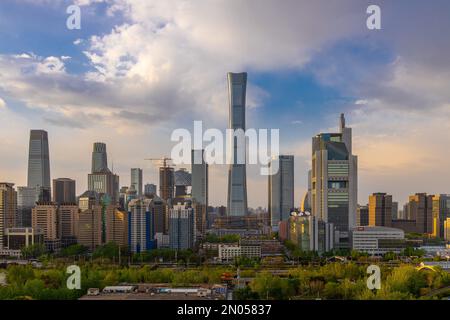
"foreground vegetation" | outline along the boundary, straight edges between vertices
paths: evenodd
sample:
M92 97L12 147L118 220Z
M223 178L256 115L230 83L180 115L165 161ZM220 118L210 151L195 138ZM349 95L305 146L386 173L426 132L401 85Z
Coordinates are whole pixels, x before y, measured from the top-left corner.
M351 263L331 263L321 266L305 266L289 269L285 277L274 276L263 267L243 268L240 273L241 277L253 278L244 288L234 290L236 299L415 299L434 298L428 295L437 289L450 286L450 274L440 270L434 271L425 270L419 271L411 265L403 265L393 268L382 267L381 289L375 292L368 290L366 284L367 278L366 265ZM76 299L85 294L89 287L102 288L109 285L116 285L122 283L167 283L173 286L183 286L199 284L214 284L221 283L221 275L225 272L235 273L235 266L221 267L202 267L186 269L159 268L148 265L137 267L116 266L97 263L86 262L81 265L81 290L67 290L66 285L66 265L60 263L41 269L33 268L29 265L25 266L11 265L5 270L6 274L7 286L0 287L0 299ZM450 295L444 291L441 296Z

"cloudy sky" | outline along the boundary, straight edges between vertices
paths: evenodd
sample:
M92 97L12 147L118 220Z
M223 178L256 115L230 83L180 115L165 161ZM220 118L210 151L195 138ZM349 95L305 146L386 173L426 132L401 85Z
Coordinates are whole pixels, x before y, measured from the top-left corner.
M248 71L247 126L257 128L280 128L281 153L295 155L296 204L300 200L306 188L311 155L311 137L319 132L337 130L339 113L345 112L348 125L354 128L354 152L359 158L359 203L366 204L368 194L375 192L390 192L396 201L405 202L408 195L417 192L450 193L450 2L445 0L422 1L336 0L319 1L283 0L72 0L1 0L0 8L0 180L26 185L29 129L44 129L49 131L52 178L69 177L76 179L79 194L86 189L93 141L107 142L109 164L120 176L122 185L128 185L130 167L143 167L145 182L157 183L156 166L143 158L169 155L174 143L170 141L171 132L177 128L192 129L194 120L203 120L205 128L226 129L228 114L226 72ZM250 168L248 174L249 206L266 206L267 177L258 175L258 168ZM210 170L210 202L215 205L226 204L226 166L212 166ZM81 30L70 30L66 27L67 7L74 3L81 7ZM381 6L381 30L368 30L366 26L368 4Z

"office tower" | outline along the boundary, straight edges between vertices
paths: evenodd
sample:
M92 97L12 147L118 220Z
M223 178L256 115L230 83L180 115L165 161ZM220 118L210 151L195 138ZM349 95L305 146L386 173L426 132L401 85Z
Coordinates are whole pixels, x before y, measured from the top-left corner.
M91 173L102 172L104 172L107 168L108 170L107 161L106 143L95 142L93 146L92 160Z
M191 179L192 181L191 174L185 169L187 168L179 168L181 169L175 171L174 174L175 194L175 198L187 196L187 188L192 185Z
M80 244L88 248L92 253L98 246L102 245L102 220L103 210L101 202L101 195L94 191L90 191L88 190L78 197L78 206L79 210L77 219L78 223L76 236L78 244Z
M68 178L59 178L57 179L53 179L53 202L60 204L67 203L76 204L76 181Z
M134 188L135 191L136 189L137 195L138 196L142 196L143 180L143 174L142 169L138 168L132 168L131 171L131 181L130 188Z
M152 200L149 205L149 212L153 215L154 229L154 233L160 233L167 234L168 230L168 221L167 217L168 215L167 213L168 209L166 203L160 198L156 196L155 196L150 200Z
M368 226L369 224L369 207L367 206L360 206L358 205L357 209L356 226Z
M144 189L144 195L148 197L155 196L157 193L157 188L155 184L145 184Z
M292 210L294 207L294 156L290 155L280 155L277 159L272 161L279 161L275 166L273 162L270 163L271 174L268 177L268 206L272 229L273 231L277 231L279 222L288 219Z
M187 202L184 204L179 203L169 210L169 234L170 248L179 250L180 249L189 249L194 247L195 237L195 230L194 211L189 202Z
M17 188L17 210L18 210L16 223L18 227L31 227L31 210L35 203L39 200L37 190L36 188L31 188L22 186Z
M393 200L392 205L392 218L393 220L398 219L399 215L398 202L394 202Z
M119 176L114 174L109 170L107 166L107 162L106 145L98 142L94 144L92 156L92 173L88 175L88 190L96 192L102 195L103 200L110 203L115 204L119 202Z
M227 212L229 216L244 216L248 214L247 197L246 170L246 140L238 142L238 137L234 136L230 146L233 155L232 162L229 166L228 175L228 187ZM229 121L228 128L234 130L246 130L245 112L246 104L246 91L247 73L228 73L229 116ZM238 159L242 160L243 163L238 163Z
M125 209L126 201L126 195L128 191L129 187L125 186L123 186L120 188L119 195L119 208L124 209Z
M409 203L405 203L407 204L404 204L403 209L403 214L401 218L403 220L411 220L411 217L409 207Z
M88 175L88 188L90 191L94 191L102 195L104 199L108 199L109 202L114 204L119 202L119 176L114 174L111 171L107 170L105 172L101 172L93 173Z
M0 250L3 246L4 237L5 233L4 234L5 229L15 227L15 223L17 214L17 193L14 189L14 183L6 183L2 182L0 185Z
M391 227L392 223L392 196L385 193L374 193L369 196L369 226L376 226Z
M128 244L131 252L136 253L144 252L155 248L156 244L154 238L155 233L154 226L154 217L151 213L149 208L152 201L151 199L145 199L139 198L131 200L128 206Z
M48 136L47 132L42 130L31 130L30 133L28 167L28 180L27 187L40 188L39 193L39 201L50 201L51 196L50 173L49 151Z
M204 205L208 206L208 165L204 159L204 150L192 150L192 163L191 167L192 173L192 191L191 189L192 198L197 202Z
M71 203L64 203L59 205L58 212L58 236L61 240L63 248L76 243L77 241L76 237L78 232L77 228L78 228L79 209L77 204L75 202Z
M409 197L409 202L405 205L404 210L406 213L406 219L398 219L392 221L392 227L400 229L407 233L414 233L433 234L433 195L428 195L425 193L417 193Z
M90 209L94 206L96 205L100 205L100 196L97 192L88 190L83 193L83 194L79 196L78 201L78 206L81 211L84 211Z
M128 247L128 221L127 212L119 210L112 205L111 205L106 208L106 243L113 242L122 247Z
M89 209L82 211L78 213L77 241L79 245L80 244L88 248L92 253L97 247L102 245L102 205L92 205Z
M447 218L444 222L444 235L443 237L445 241L450 241L450 218Z
M54 240L58 239L58 206L54 203L43 203L39 202L32 210L32 227L35 229L40 229L43 231L45 240Z
M206 232L208 221L208 165L204 159L204 150L192 150L191 157L192 185L191 194L194 202L194 206L196 233L196 240L202 239Z
M321 133L312 138L312 161L311 182L312 214L322 219L326 222L332 223L336 229L339 240L336 246L343 248L350 248L349 236L349 232L356 224L357 196L357 156L352 155L352 129L345 126L345 116L341 113L340 122L340 133Z
M432 228L433 230L432 235L435 237L444 238L444 224L447 218L450 218L450 195L446 194L441 194L433 196L432 209L433 219Z
M57 204L50 202L38 202L35 207L32 208L32 228L36 230L39 229L43 231L44 237L44 241L47 251L54 252L58 252L61 247L61 241L58 234L58 208Z
M425 193L417 193L414 195L409 197L409 203L411 214L412 219L416 221L416 229L418 233L425 233L432 234L433 230L432 226L433 218L432 207L433 195L428 195Z
M164 166L159 168L159 178L160 196L163 200L169 203L171 202L174 196L174 167Z
M129 188L126 192L124 202L124 208L127 213L128 209L128 205L131 200L138 198L137 195L137 191L132 188Z
M303 213L291 215L287 220L281 222L287 222L287 227L288 239L292 242L297 245L300 250L305 251L315 251L321 254L329 251L334 248L334 230L333 225L325 222L312 215Z

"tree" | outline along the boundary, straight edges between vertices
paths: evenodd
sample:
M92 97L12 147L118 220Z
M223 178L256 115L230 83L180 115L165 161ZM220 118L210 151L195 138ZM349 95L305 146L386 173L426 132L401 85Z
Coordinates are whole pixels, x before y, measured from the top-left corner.
M61 256L66 257L70 257L74 256L83 255L87 253L88 248L80 244L76 244L72 245L62 249L60 253Z
M33 258L37 258L42 255L46 253L46 250L44 245L42 244L34 244L29 246L21 248L21 253L24 258L28 259Z
M23 286L27 281L32 279L35 277L33 269L30 265L22 266L10 265L7 269L7 282L15 286Z

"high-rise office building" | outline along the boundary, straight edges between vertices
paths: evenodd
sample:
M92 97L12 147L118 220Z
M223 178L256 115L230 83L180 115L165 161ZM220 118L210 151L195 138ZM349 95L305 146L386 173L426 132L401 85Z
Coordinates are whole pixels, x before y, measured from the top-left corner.
M174 172L175 195L175 198L180 197L186 196L187 194L188 187L192 185L192 179L191 174L185 169L187 168L180 168Z
M298 246L303 251L315 251L321 254L322 253L330 251L334 248L334 230L333 225L325 222L312 215L303 213L290 215L289 219L282 221L287 224L288 239Z
M77 241L76 237L78 232L77 227L78 229L79 208L75 201L71 203L64 203L59 205L58 210L58 236L61 240L63 246L66 247L70 245L75 244Z
M78 214L77 241L78 243L88 248L92 252L98 247L102 245L102 205L93 205L92 207L84 211L80 211Z
M0 185L0 249L4 248L3 247L3 242L6 229L15 227L17 212L17 193L14 188L14 183L6 183L2 182Z
M409 197L409 203L411 214L412 219L416 221L416 228L417 232L422 233L432 234L433 230L432 226L433 220L432 205L433 199L433 195L428 195L425 193L417 193Z
M58 235L58 208L57 204L50 202L40 202L35 205L32 209L32 228L36 230L40 229L44 235L44 242L48 251L58 251L61 246L61 241Z
M391 227L392 223L392 196L385 193L374 193L369 196L369 226L376 226Z
M59 178L57 179L53 179L53 202L60 204L67 203L76 204L76 181L68 178Z
M106 208L106 243L113 242L122 247L128 247L128 215L126 211L119 210L112 205L111 205Z
M31 130L30 133L28 167L28 179L27 186L33 188L39 188L39 201L49 202L51 197L50 172L48 133L43 130Z
M191 194L193 201L194 211L195 215L196 237L197 240L201 239L206 233L208 222L208 213L207 215L208 207L208 165L204 159L204 150L192 150L191 157L192 185Z
M312 161L311 180L312 214L322 219L326 222L333 224L337 231L337 237L339 240L336 244L337 247L344 248L350 248L350 243L349 239L351 230L356 224L357 196L357 156L352 154L352 129L345 126L345 116L341 113L340 122L340 133L322 133L312 138Z
M208 206L208 165L204 159L204 150L192 150L191 170L192 172L192 191L191 189L192 198L197 202L204 205Z
M169 211L169 236L170 248L175 249L191 249L194 247L195 239L195 223L194 210L191 206L191 203L187 202L183 204L179 203L173 206Z
M272 161L277 161L278 164L270 163L270 167L271 173L268 177L268 205L271 222L272 230L277 231L279 222L288 219L292 210L294 207L294 156L290 155L280 155L278 158Z
M450 195L446 194L440 194L434 196L432 205L433 223L432 229L433 229L432 235L435 237L444 238L445 229L444 224L447 219L450 218Z
M94 144L92 159L92 173L88 175L88 191L94 191L102 195L104 201L108 201L113 204L119 203L119 176L113 173L109 170L107 166L107 162L106 145L103 143L98 143L98 142Z
M409 197L409 202L405 205L404 210L406 213L406 219L398 219L392 221L392 227L400 229L407 233L414 233L433 234L433 195L428 195L425 193L417 193Z
M18 209L17 219L16 223L18 227L31 227L31 210L34 206L37 201L39 201L39 195L36 188L33 188L22 186L17 187L17 211Z
M368 226L369 224L369 210L368 206L359 206L358 204L357 211L356 222L356 226Z
M157 186L154 184L145 184L144 189L144 195L148 197L157 195Z
M160 197L165 201L169 203L171 202L174 197L174 167L164 166L159 168L159 179Z
M119 176L114 174L108 170L103 171L105 172L101 172L93 173L88 175L88 188L90 191L94 191L102 195L104 199L108 198L110 202L114 204L119 202Z
M149 211L153 216L154 229L154 233L160 233L167 234L168 230L168 208L164 200L156 196L153 196L152 200L149 205Z
M150 206L152 201L151 199L138 198L139 199L132 199L128 205L128 244L131 252L138 253L153 249L156 247L156 243L154 239L155 232L154 223L154 216L151 212Z
M238 142L239 136L233 135L230 146L233 155L232 162L229 166L228 175L228 187L227 212L229 216L244 216L248 214L247 197L246 168L246 138L242 135L242 140ZM246 128L246 93L247 73L228 73L229 118L228 128L234 130L241 130L245 132Z
M92 160L91 173L102 172L109 167L107 165L107 160L106 143L96 142L93 146Z
M447 218L444 222L444 235L443 237L445 241L450 241L450 218Z
M143 173L142 169L138 168L132 168L131 171L131 181L130 188L135 188L133 189L137 192L137 196L141 196L143 195L142 191L143 185Z
M102 235L103 213L103 209L101 203L101 197L96 191L85 191L78 199L78 206L79 210L77 219L78 225L76 231L77 242L86 247L91 251L94 251L98 246L102 245Z
M394 220L399 218L399 213L398 202L393 201L392 204L392 219Z

